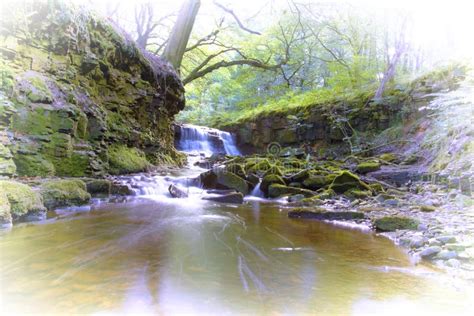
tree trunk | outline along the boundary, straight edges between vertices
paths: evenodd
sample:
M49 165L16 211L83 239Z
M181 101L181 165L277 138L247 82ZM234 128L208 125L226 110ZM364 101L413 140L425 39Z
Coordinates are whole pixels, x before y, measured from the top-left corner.
M186 47L200 6L200 0L187 0L181 8L176 22L170 35L169 40L162 56L171 63L175 69L179 72L179 70Z

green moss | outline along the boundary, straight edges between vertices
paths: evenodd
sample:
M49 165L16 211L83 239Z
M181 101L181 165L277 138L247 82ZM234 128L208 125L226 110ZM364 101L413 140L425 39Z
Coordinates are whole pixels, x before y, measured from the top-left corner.
M397 156L395 154L391 153L385 153L381 155L380 154L379 158L384 161L389 162L393 162L397 160Z
M337 193L343 193L352 189L370 190L370 187L359 179L356 175L346 170L339 173L334 179L329 188L333 190Z
M418 226L419 222L416 220L411 218L398 216L388 216L384 217L374 220L374 226L377 230L384 231L393 231L401 229L412 230L416 230Z
M276 165L272 165L264 174L264 176L270 175L274 175L283 176L283 173L281 169Z
M21 183L10 181L0 181L0 191L4 192L7 198L10 205L10 212L13 218L14 219L18 218L29 213L39 212L43 212L45 209L41 197L37 192L33 191L31 187Z
M91 194L105 194L107 195L111 193L112 183L111 181L104 179L92 179L86 182L87 191Z
M268 197L273 198L275 198L283 196L301 194L305 196L306 197L311 197L315 195L315 193L309 190L299 188L291 187L276 183L274 184L269 185L268 190Z
M249 161L245 166L245 170L249 173L253 173L257 174L259 173L263 173L270 169L272 166L268 160L266 159L258 159L254 161Z
M226 165L226 171L234 174L240 177L245 178L246 176L245 170L243 164L237 163L233 163Z
M372 196L372 195L371 191L364 191L356 189L351 189L353 190L346 191L344 194L349 197L360 199L368 198L368 197Z
M34 103L52 103L53 98L50 90L47 86L43 78L38 76L34 76L36 77L31 77L27 79L30 84L28 86L25 92L29 100Z
M420 208L420 211L425 212L434 212L436 209L436 207L429 205L422 205L418 208Z
M323 200L325 200L330 199L336 196L336 194L334 190L330 189L327 189L325 190L316 196L320 199Z
M248 194L249 189L247 181L236 175L232 173L222 170L217 172L217 183L218 183L230 189L234 189L244 195Z
M44 205L49 209L52 209L63 206L82 205L88 203L91 197L89 193L86 190L86 185L83 181L79 180L50 180L50 181L41 185L40 191L44 201Z
M328 178L327 176L319 175L313 175L303 181L303 186L306 188L313 190L317 190L324 187L328 185L332 182L332 179Z
M358 164L356 169L358 173L364 174L370 172L375 171L380 169L380 163L378 162L365 162Z
M285 185L285 182L282 177L276 174L269 174L263 178L260 186L260 190L265 194L266 197L268 194L268 189L271 184L278 184Z
M383 187L380 183L372 183L374 184L370 184L369 186L372 191L377 193L381 193L385 191Z
M17 167L17 171L20 176L43 176L41 177L53 176L55 173L55 168L53 164L49 161L45 159L40 155L24 155L18 154L14 157L14 161Z
M6 225L7 226L11 225L12 221L12 219L10 211L10 204L8 198L6 194L3 190L0 190L0 229L1 227Z
M24 134L35 135L47 135L51 133L51 127L49 111L43 108L37 108L33 110L26 108L21 108L23 109L18 109L17 113L13 115L12 120L12 129L17 132Z
M12 159L12 156L10 151L7 147L0 143L0 175L10 176L16 173L16 166Z
M110 173L115 174L124 174L142 172L147 170L150 166L143 152L136 148L131 148L121 145L113 145L108 148L108 154L110 169Z
M80 177L87 176L91 174L90 167L90 159L87 153L81 152L74 152L68 157L58 158L54 159L54 163L56 171L56 175L61 176Z

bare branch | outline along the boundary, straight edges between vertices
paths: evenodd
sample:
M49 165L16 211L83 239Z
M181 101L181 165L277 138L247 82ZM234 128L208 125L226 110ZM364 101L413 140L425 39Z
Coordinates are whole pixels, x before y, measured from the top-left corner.
M234 12L233 10L229 9L215 1L214 0L214 4L226 12L233 16L233 17L241 29L242 29L252 34L259 35L261 35L261 33L256 31L254 31L244 26L243 24Z

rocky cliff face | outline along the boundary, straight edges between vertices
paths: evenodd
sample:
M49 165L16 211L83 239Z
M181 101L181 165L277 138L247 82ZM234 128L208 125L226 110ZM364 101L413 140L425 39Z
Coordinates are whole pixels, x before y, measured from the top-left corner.
M57 2L32 3L2 9L0 45L0 175L9 176L15 173L22 176L76 176L99 175L111 172L131 172L143 170L152 164L167 163L179 163L181 157L174 149L172 123L174 117L184 106L184 89L177 75L167 63L138 49L131 41L112 25L79 8Z
M410 137L404 130L412 125L417 126L416 120L424 116L429 117L432 113L426 110L420 111L434 99L437 93L457 88L459 82L464 76L465 69L454 67L419 78L403 89L395 89L387 92L385 97L379 100L374 100L367 96L354 97L350 99L342 99L332 104L316 105L305 108L293 109L283 113L279 112L264 115L230 126L226 126L225 129L236 134L239 145L252 151L264 151L270 143L276 142L283 147L300 147L304 144L312 146L314 151L322 154L326 152L332 155L340 155L349 153L351 149L355 152L365 150L376 142L383 143L384 139L391 141L398 140L384 134L401 133L399 139Z

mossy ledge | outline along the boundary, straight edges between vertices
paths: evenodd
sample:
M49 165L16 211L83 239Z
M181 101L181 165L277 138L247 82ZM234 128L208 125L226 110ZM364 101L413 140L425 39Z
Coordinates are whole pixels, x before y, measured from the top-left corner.
M0 96L1 137L0 158L0 173L4 176L42 176L81 177L142 171L152 165L165 164L182 164L183 159L173 146L174 135L172 125L175 115L184 108L184 88L178 76L167 62L140 49L116 27L85 10L68 3L54 2L32 2L28 7L18 6L5 7L0 18L6 35L0 38L0 71L1 75ZM19 9L31 10L21 13L28 17L19 21L16 17ZM118 150L110 144L122 144L127 150ZM121 160L132 165L126 166L117 164ZM123 157L116 156L123 153Z

